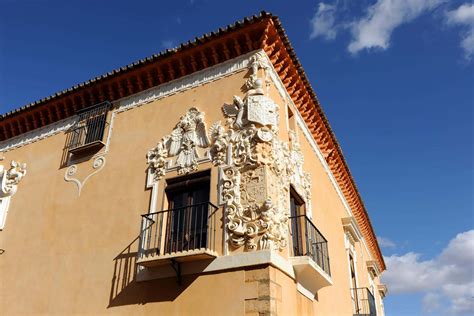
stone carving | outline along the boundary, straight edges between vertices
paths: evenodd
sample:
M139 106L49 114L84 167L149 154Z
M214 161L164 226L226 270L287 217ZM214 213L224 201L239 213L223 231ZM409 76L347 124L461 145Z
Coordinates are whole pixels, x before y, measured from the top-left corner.
M1 188L0 193L0 198L8 197L13 195L17 192L17 187L21 180L26 174L26 163L19 163L15 161L11 161L9 169L5 169L4 165L0 165Z
M304 156L301 150L301 147L297 139L296 132L291 130L290 129L289 134L291 149L291 167L292 171L290 179L295 188L305 200L306 206L309 209L311 209L311 178L310 174L303 171Z
M210 131L210 135L211 141L213 145L210 152L212 159L212 163L217 166L218 165L222 165L226 160L226 155L228 143L228 140L226 136L225 129L221 125L220 120L211 126Z
M149 166L154 175L155 180L158 180L165 175L168 164L167 158L176 157L175 165L179 174L185 174L197 170L198 166L198 158L200 158L198 148L205 148L209 146L210 142L208 137L204 120L204 113L200 111L196 108L192 106L184 116L182 116L170 135L164 136L157 146L148 152L147 159Z
M263 68L265 75L264 81L265 81L267 93L268 95L268 91L271 81L269 75L270 65L268 59L263 51L259 51L251 57L249 63L249 67L251 71L249 78L246 82L246 86L249 90L249 93L252 93L255 88L259 85L261 89L261 81L263 79L258 78L258 70ZM258 80L260 83L257 83Z
M82 181L73 176L77 175L76 174L78 170L78 166L75 164L72 165L67 168L66 171L64 178L66 182L71 182L75 183L78 189L78 195L80 196L82 189L87 181L89 180L89 178L101 171L105 165L106 161L105 156L98 156L93 160L92 167L94 171L85 177Z
M226 130L219 122L215 123L211 129L211 158L214 164L222 167L221 190L227 218L230 244L235 247L245 246L247 250L266 249L280 250L287 246L288 232L288 203L290 171L288 145L278 140L278 106L268 97L264 95L263 86L264 80L268 89L269 80L258 78L258 71L263 68L266 74L268 67L264 55L256 54L251 59L249 64L250 76L246 83L248 91L243 99L235 95L232 104L223 105L223 112L226 119Z
M149 165L149 168L153 171L155 180L158 180L164 176L166 172L166 170L168 151L167 151L163 142L159 142L155 148L147 152L147 161Z
M277 126L278 112L278 108L276 104L269 98L265 96L261 95L251 95L247 97L247 101L248 121L260 124L261 125L266 125Z

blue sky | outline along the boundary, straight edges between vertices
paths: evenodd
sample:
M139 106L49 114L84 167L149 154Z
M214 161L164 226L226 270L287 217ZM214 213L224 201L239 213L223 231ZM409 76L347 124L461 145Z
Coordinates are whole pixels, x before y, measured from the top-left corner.
M3 113L134 61L214 30L249 15L265 10L279 16L317 94L342 147L365 202L378 236L384 238L383 249L389 269L385 278L391 292L385 302L388 315L437 315L474 313L474 284L473 280L474 252L473 193L474 9L469 1L418 0L304 1L174 1L166 4L156 1L18 1L0 0L0 109ZM402 275L407 270L418 273Z

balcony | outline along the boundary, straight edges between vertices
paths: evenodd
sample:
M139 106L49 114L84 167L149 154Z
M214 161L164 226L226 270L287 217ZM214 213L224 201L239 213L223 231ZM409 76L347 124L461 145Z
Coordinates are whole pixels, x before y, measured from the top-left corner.
M142 222L141 239L138 259L137 264L147 267L201 260L214 258L217 256L216 245L217 206L207 202L163 211L159 212L146 214L142 215Z
M70 153L75 155L82 153L96 152L106 145L103 140L106 129L108 125L107 120L107 114L111 104L108 102L104 102L81 110L77 112L78 118L79 116L77 123L72 128L68 137L68 143L67 148Z
M376 309L375 300L373 295L368 288L351 288L351 295L353 303L353 316L377 316Z
M300 284L313 295L321 288L332 284L328 251L327 241L311 221L306 215L290 216L290 230L292 243L290 260L294 268L297 281Z

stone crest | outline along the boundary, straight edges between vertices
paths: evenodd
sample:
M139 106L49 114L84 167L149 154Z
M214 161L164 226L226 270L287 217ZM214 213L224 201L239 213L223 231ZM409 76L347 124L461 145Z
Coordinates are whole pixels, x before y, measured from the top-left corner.
M185 174L194 171L198 169L198 159L202 156L199 152L199 148L207 148L209 145L209 141L204 120L204 113L199 111L196 107L191 107L184 116L182 116L170 135L165 135L156 146L147 153L147 160L150 170L153 174L155 180L159 180L165 175L167 167L177 167L178 174ZM177 157L174 162L167 158Z
M278 124L278 106L269 98L263 95L252 95L247 97L247 117L248 121L262 125L277 126Z

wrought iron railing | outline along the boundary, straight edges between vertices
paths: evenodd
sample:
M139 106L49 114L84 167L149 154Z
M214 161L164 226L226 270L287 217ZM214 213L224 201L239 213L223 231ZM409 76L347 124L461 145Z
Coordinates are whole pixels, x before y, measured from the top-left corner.
M216 236L217 214L218 207L208 202L157 212L142 215L141 243L140 245L139 258L163 255L201 249L216 251Z
M290 217L292 246L292 256L308 256L325 272L330 276L331 275L327 241L311 221L306 215L295 216Z
M78 148L83 147L96 142L102 142L106 128L108 124L107 121L107 114L110 107L110 102L103 102L101 103L81 110L77 112L78 118L78 122L71 128L68 149L72 151Z
M375 300L373 295L368 288L351 288L351 295L353 303L354 315L361 316L377 316L376 309Z

